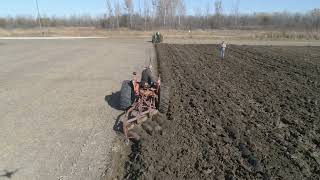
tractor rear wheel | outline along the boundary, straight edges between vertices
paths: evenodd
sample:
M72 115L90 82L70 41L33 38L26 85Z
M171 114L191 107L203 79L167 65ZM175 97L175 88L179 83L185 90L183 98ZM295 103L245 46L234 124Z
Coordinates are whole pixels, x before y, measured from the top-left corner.
M133 99L133 90L131 81L127 80L123 81L120 93L120 99L119 106L120 104L120 109L125 110L126 110L132 105Z

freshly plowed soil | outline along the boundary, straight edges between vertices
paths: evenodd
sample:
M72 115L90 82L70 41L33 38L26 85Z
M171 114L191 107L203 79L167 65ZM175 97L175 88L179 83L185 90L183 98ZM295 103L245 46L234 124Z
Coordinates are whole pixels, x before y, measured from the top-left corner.
M320 179L320 47L283 47L261 46L228 46L225 60L219 59L217 45L177 45L161 44L156 47L160 64L160 72L165 85L170 86L170 106L162 132L151 135L145 134L142 140L132 146L132 153L126 167L127 173L125 178L134 179Z

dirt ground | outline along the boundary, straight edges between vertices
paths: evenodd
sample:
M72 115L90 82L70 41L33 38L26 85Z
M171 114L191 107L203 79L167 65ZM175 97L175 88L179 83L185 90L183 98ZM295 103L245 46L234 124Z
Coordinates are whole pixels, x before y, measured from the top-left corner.
M170 107L166 117L163 132L151 135L145 134L141 142L132 145L132 152L126 166L125 178L130 179L320 179L320 47L248 46L229 45L225 60L218 58L218 48L214 45L177 45L161 44L157 46L158 58L163 81L171 86Z
M112 153L121 151L114 143L116 134L113 128L115 122L122 112L113 107L114 101L113 95L119 90L122 81L131 77L132 71L141 71L153 50L153 46L145 39L77 39L33 40L0 40L0 171L0 179L21 179L25 180L46 179L50 180L91 179L99 179L105 171L110 172Z

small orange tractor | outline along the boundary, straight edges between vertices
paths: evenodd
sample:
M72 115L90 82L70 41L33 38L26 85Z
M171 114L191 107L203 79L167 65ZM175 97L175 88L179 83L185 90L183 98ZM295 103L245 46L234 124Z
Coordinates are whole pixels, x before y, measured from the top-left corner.
M120 108L125 110L125 116L122 122L123 126L123 132L127 140L132 139L136 139L136 140L140 139L139 135L131 131L130 130L146 121L159 112L164 113L167 111L169 102L168 95L168 89L161 86L161 81L159 77L157 82L152 86L146 83L142 84L137 81L136 73L134 71L133 75L133 79L131 81L127 80L122 83L120 95Z

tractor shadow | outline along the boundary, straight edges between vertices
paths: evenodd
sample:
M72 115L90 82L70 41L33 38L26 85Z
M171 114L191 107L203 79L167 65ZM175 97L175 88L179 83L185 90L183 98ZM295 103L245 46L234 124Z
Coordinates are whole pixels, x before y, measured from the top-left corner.
M105 96L105 100L108 105L114 109L120 111L122 111L122 109L120 109L119 101L120 97L120 91L113 93L110 95ZM118 133L123 133L122 127L123 125L121 119L125 114L125 112L121 112L123 113L119 114L115 120L115 123L113 127L113 130Z
M17 173L19 170L20 169L16 169L12 171L4 170L0 170L0 180L1 178L2 177L6 178L11 179L13 175Z

